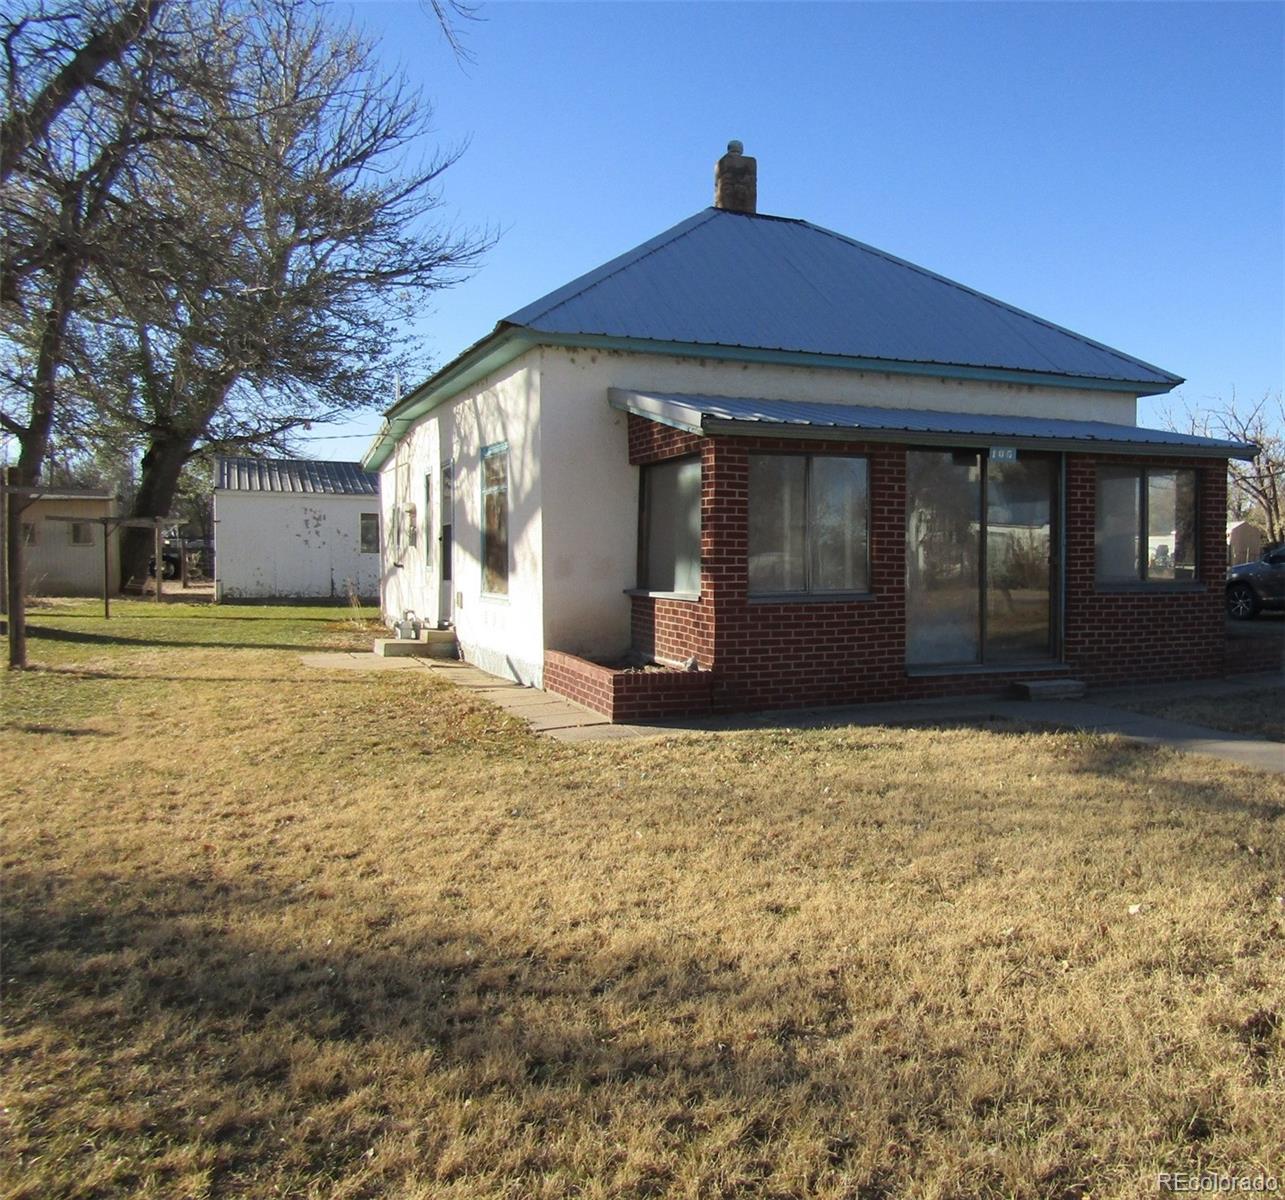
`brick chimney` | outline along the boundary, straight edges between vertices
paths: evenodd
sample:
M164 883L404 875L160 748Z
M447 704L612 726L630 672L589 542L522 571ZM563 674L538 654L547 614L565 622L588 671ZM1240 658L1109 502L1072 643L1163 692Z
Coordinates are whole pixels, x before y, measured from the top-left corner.
M715 170L715 183L714 206L727 211L754 214L756 210L757 191L756 178L756 159L743 155L743 146L740 141L734 140L728 143L727 153L718 160Z

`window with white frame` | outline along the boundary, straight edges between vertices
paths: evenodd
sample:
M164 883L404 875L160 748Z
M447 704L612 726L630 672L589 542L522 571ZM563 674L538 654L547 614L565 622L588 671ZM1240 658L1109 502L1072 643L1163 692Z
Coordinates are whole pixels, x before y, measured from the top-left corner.
M94 539L93 524L85 522L73 522L69 524L70 536L70 543L74 546L88 547L95 544Z
M1101 466L1097 477L1095 530L1096 574L1099 583L1116 584L1143 583L1164 585L1196 579L1197 474L1193 469L1126 466Z
M23 544L29 546L33 546L37 544L38 539L37 526L35 522L21 521L22 539Z
M507 442L484 447L481 455L482 481L482 528L481 532L482 590L484 594L503 596L508 594L509 572L509 459Z
M700 591L701 461L694 457L653 464L641 468L640 536L639 551L639 587L651 591L695 596Z
M826 595L869 591L869 471L867 458L835 455L750 454L749 461L748 591L751 596Z

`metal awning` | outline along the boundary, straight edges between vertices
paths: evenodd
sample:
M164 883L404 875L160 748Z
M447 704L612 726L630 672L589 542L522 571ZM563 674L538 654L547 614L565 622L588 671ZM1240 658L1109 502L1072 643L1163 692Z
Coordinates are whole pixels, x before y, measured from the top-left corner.
M608 396L611 407L696 434L794 438L809 440L859 440L960 447L986 447L1001 445L1016 448L1116 454L1164 454L1177 456L1252 459L1258 452L1257 445L1108 422L891 408L843 404L650 392L611 388Z

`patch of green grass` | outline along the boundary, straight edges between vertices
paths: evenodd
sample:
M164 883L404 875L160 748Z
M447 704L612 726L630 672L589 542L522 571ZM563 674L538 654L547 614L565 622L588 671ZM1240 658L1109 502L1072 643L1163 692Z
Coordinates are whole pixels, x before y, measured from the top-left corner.
M9 1197L823 1197L883 1196L1021 1198L1153 1195L1158 1170L1280 1171L1285 1051L1285 786L1278 778L1100 736L1012 727L782 729L571 747L551 742L428 669L362 673L305 669L299 648L369 644L341 610L214 608L154 615L124 607L117 641L33 638L34 670L4 679L0 811L3 821L6 1141L0 1188ZM45 611L50 632L109 632L86 613Z

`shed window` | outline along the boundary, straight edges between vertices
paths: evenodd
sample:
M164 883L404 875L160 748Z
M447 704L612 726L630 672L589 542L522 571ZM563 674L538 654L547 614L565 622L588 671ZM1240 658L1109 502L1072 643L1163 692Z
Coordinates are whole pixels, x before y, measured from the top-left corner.
M90 546L94 545L93 527L90 523L72 522L69 527L71 544L75 546Z
M379 515L375 513L361 513L360 518L360 552L365 553L378 553L380 548L379 525Z
M699 458L686 458L642 467L641 472L639 586L652 591L697 595L700 589L701 463Z
M37 527L34 522L27 522L25 521L21 523L22 537L23 544L29 546L36 545L38 540Z
M506 442L483 448L482 454L482 592L493 595L507 595L509 575L508 448Z
M869 587L868 538L869 475L867 458L831 455L749 455L749 509L748 586L750 595L827 594L865 592Z
M1173 583L1194 580L1196 573L1196 472L1190 469L1104 466L1098 469L1095 536L1097 580L1102 583Z

